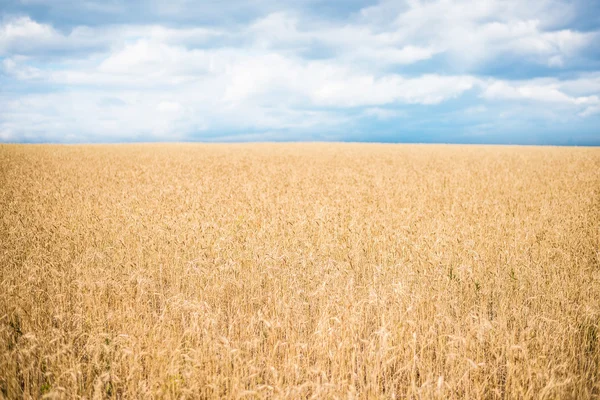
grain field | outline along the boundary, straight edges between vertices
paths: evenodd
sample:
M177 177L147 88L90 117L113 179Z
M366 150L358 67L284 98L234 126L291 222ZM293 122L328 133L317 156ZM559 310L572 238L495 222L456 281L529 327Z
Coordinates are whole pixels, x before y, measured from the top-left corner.
M600 149L592 148L347 144L137 145L0 145L0 398L159 398L422 399L600 398Z

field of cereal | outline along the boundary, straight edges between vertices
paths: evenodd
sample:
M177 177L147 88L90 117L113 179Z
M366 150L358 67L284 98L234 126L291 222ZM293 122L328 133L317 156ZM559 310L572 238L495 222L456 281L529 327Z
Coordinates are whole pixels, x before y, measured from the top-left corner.
M132 145L0 145L0 398L381 398L549 398L576 399L600 398L600 149L591 148L348 144L140 144Z

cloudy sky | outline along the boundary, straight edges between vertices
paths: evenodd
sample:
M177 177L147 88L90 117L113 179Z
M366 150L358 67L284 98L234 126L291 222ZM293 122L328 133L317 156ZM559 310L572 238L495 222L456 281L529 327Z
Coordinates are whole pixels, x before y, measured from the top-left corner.
M600 2L593 0L430 0L384 1L348 0L301 0L286 2L271 0L0 0L0 142L242 141L335 140L340 141L579 144L600 144Z

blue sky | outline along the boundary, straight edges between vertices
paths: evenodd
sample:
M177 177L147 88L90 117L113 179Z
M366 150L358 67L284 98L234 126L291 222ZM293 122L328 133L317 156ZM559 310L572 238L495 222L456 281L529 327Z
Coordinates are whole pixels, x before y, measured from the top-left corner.
M553 144L600 145L600 1L431 0L385 1L348 0L344 1L301 0L293 2L266 0L195 1L187 0L0 0L0 142L256 141L352 141Z

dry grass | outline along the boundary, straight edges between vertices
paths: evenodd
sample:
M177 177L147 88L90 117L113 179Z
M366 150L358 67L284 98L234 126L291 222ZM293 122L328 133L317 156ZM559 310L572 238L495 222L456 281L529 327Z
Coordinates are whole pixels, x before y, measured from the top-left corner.
M600 398L600 149L588 148L308 144L304 145L226 145L0 146L0 397L171 398Z

